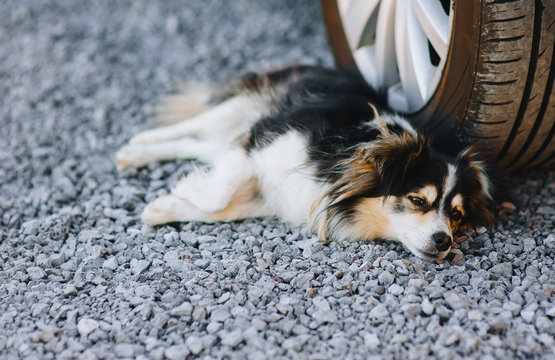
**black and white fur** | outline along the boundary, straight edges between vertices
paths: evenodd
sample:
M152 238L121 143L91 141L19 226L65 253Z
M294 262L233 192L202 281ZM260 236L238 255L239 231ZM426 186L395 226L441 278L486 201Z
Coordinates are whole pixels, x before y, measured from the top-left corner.
M157 198L144 209L142 219L151 226L171 222L198 221L206 222L229 221L251 217L276 216L294 225L304 225L317 233L322 240L373 240L379 238L402 241L415 255L428 259L442 259L449 251L453 242L453 234L465 226L494 222L491 207L498 199L496 185L487 167L471 149L452 157L433 150L429 141L400 116L378 110L371 103L378 100L376 94L356 76L337 71L314 67L293 67L262 75L249 75L233 86L219 100L204 104L206 109L176 124L143 132L135 136L117 154L118 167L142 166L154 160L197 159L210 164L210 169L193 171L181 180L168 195ZM173 98L165 109L169 117L175 117L190 101L190 97ZM210 98L206 91L194 94L198 98Z

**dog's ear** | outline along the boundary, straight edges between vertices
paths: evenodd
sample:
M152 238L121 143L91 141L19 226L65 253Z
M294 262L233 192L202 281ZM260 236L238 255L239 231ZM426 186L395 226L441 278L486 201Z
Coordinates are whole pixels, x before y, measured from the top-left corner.
M340 203L357 196L378 197L393 195L400 191L408 168L413 165L422 154L428 141L418 134L404 131L399 134L395 133L388 133L383 135L379 139L363 145L357 148L354 155L347 161L340 164L342 176L336 183L329 194L332 205Z
M458 157L458 169L461 173L462 182L466 188L465 191L468 210L468 215L467 222L471 225L493 225L495 222L495 207L506 201L512 201L513 196L510 190L509 184L497 169L489 163L484 156L480 153L475 145L473 145L462 152Z
M399 192L404 182L407 171L410 167L414 166L423 153L429 141L419 134L404 131L399 134L389 134L373 144L367 151L366 158L374 167L378 180L377 188L378 196L386 196L395 194Z

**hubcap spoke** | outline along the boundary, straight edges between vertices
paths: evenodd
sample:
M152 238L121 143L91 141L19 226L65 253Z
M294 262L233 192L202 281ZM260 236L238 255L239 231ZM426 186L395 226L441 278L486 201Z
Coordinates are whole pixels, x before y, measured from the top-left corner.
M418 74L415 62L417 62L412 51L419 45L411 43L413 41L420 43L423 37L422 30L415 26L415 20L408 0L398 0L396 8L395 33L395 40L398 68L402 86L407 98L410 110L415 108L423 102L423 92L420 87L417 77Z
M338 6L344 13L342 18L348 21L343 22L344 26L347 30L346 33L349 44L352 50L356 50L360 47L364 32L380 0L353 0L347 1L343 0L343 5Z
M364 78L369 84L375 88L379 88L377 80L378 75L375 60L375 46L365 46L360 48L353 52L353 56L356 62L359 67L361 73Z
M413 0L412 4L414 11L419 23L430 42L440 57L443 58L446 56L448 50L449 36L449 16L444 11L439 0Z
M389 87L398 82L399 78L397 70L397 64L395 56L395 42L394 38L395 28L395 0L382 0L380 4L377 20L375 47L375 60L377 80L375 87L380 88Z

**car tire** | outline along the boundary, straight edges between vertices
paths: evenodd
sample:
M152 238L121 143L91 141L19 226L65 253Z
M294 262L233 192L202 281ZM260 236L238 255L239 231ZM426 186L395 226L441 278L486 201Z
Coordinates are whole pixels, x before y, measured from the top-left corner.
M447 150L466 144L476 142L481 150L502 167L513 170L539 166L544 167L552 166L555 161L555 135L554 48L555 29L553 0L452 0L450 4L453 18L446 59L435 91L420 108L406 114L416 125L426 129L433 134L439 146ZM347 39L341 13L336 0L321 0L322 6L331 46L338 66L357 69L357 65Z

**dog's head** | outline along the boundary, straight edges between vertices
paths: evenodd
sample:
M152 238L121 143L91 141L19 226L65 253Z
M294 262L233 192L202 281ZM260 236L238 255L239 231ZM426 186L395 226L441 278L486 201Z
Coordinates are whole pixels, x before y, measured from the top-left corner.
M467 149L454 158L446 156L432 149L428 140L417 132L402 129L393 133L385 129L377 140L362 145L356 149L355 155L340 165L342 175L327 195L323 219L318 233L321 238L368 239L384 238L400 241L416 255L429 260L441 259L447 255L452 246L454 234L468 226L489 225L495 221L494 206L498 200L497 180L473 148Z

